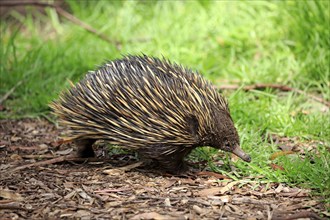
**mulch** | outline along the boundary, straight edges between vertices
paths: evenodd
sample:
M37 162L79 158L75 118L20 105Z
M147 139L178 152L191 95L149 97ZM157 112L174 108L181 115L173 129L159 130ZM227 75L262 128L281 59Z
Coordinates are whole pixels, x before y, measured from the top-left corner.
M69 143L65 143L59 139L59 132L54 125L43 119L26 119L22 120L0 120L0 219L145 219L300 219L320 219L330 217L329 205L322 202L322 198L313 196L309 189L288 186L284 183L278 183L264 182L262 177L245 178L238 180L233 180L222 175L205 170L190 172L180 175L172 175L150 168L148 164L141 163L134 153L125 153L118 151L118 154L109 154L107 144L101 141L97 145L97 158L87 160L73 157L75 148Z

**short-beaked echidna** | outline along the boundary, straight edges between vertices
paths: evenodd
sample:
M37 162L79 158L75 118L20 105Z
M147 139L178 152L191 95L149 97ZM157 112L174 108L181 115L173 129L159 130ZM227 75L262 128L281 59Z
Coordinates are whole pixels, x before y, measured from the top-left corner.
M166 170L178 173L183 167L183 158L198 146L209 146L235 154L247 162L251 160L249 156L240 149L239 142L239 137L230 115L227 101L218 93L214 87L199 74L181 66L162 59L141 55L143 56L129 56L106 63L95 71L88 73L84 79L62 94L59 99L51 104L55 114L59 117L60 123L69 129L68 139L75 140L81 156L85 157L94 156L92 145L98 139L106 140L111 144L135 150L144 157L155 160Z

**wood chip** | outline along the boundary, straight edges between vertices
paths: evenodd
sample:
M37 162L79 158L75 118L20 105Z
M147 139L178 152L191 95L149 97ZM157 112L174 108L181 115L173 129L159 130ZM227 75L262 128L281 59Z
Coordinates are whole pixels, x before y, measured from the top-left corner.
M8 190L4 190L0 189L0 197L7 199L9 199L15 201L23 201L24 199L22 195L18 193Z

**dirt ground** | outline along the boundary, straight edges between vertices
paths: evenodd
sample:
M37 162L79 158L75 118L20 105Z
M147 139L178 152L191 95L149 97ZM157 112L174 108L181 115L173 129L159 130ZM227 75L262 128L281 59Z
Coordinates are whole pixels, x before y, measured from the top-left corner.
M73 158L73 147L68 143L64 143L58 137L59 133L54 125L45 120L27 119L23 120L0 120L0 219L139 219L308 219L322 219L318 216L330 217L321 198L312 197L309 190L289 187L280 183L263 183L257 178L248 178L236 181L216 173L203 170L178 176L169 175L156 170L152 170L146 165L141 164L134 154L108 154L104 143L98 143L97 153L98 157L87 161L80 158Z

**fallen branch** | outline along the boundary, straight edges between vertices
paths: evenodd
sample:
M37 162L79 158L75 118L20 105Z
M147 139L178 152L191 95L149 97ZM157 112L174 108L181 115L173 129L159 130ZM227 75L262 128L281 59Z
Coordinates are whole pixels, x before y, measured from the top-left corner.
M95 34L95 35L111 44L114 44L117 49L120 50L121 48L121 44L119 41L110 39L105 35L99 32L91 26L78 19L78 18L71 14L59 7L56 7L56 10L59 14L67 19L83 28L89 32Z
M220 179L232 179L229 177L218 173L207 171L203 171L199 172L195 175L203 176L207 176L211 177L210 176Z
M74 23L79 26L91 33L94 34L103 40L106 41L111 44L114 44L117 49L120 50L121 48L121 42L114 40L109 39L106 35L103 34L98 32L98 31L88 24L82 21L73 15L61 8L60 6L53 4L45 2L35 1L28 1L20 2L11 1L9 2L0 2L0 6L4 7L23 6L30 6L49 7L54 8L57 12L59 14L65 18L73 23Z
M49 160L42 161L34 163L26 164L22 166L17 167L10 171L14 172L28 168L36 166L42 166L56 163L61 162L62 162L68 159L73 158L73 156L69 155L71 156L63 156L55 158L53 158Z
M271 202L260 200L254 199L246 197L239 197L237 198L233 198L231 202L233 204L248 204L265 205L270 205L273 203Z
M321 219L318 215L313 212L307 211L304 211L300 212L290 215L282 213L281 214L273 215L272 218L274 220L288 220L303 219L307 219L305 218L312 219L321 220Z
M253 85L247 85L242 87L242 90L246 91L253 90L262 90L268 88L277 89L281 91L291 91L294 89L285 85L277 84L255 84ZM242 86L235 84L229 84L227 85L222 85L218 87L219 89L224 90L236 90L240 88Z
M29 0L21 1L9 0L7 1L2 1L0 2L0 6L8 7L21 6L32 6L49 7L57 7L54 4L45 2L37 1L27 1Z
M288 155L290 154L294 154L296 153L290 150L285 150L283 151L279 151L274 153L270 156L270 160L274 160L279 157L282 156Z
M261 84L247 85L242 87L238 85L234 84L230 85L224 85L217 87L218 89L223 90L236 90L240 88L245 91L256 90L263 90L267 88L275 89L286 92L291 91L304 95L313 100L321 103L327 106L328 107L330 107L330 102L323 99L323 98L310 94L307 93L299 89L294 88L284 85L279 84L275 84L259 83Z
M66 161L67 162L100 162L100 159L98 158L84 158L76 157L72 155L65 155L67 156L62 156L38 162L27 164L17 167L11 170L11 172L15 172L21 170L32 167L49 165L51 164L58 163ZM103 159L102 161L104 161Z
M23 81L21 80L22 81L17 82L15 86L10 89L0 100L0 105L6 100L7 100L10 95L15 91L17 87L21 85Z
M22 204L17 202L12 202L8 203L0 203L0 210L6 209L13 210L26 210L23 206L22 208Z
M202 199L194 198L190 198L186 197L185 199L189 200L188 201L188 202L195 203L203 204L205 206L211 206L211 203ZM138 195L137 197L137 201L138 199L147 200L152 200L150 199L159 200L164 200L169 197L155 196L150 196ZM178 201L182 200L182 197L170 197L170 200L173 201Z
M52 155L23 155L20 157L27 159L51 159L55 157Z

